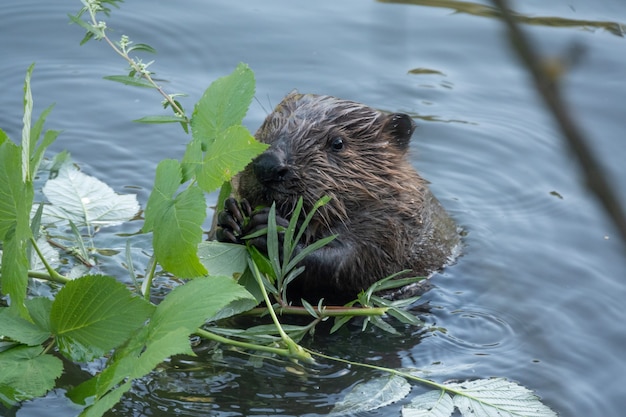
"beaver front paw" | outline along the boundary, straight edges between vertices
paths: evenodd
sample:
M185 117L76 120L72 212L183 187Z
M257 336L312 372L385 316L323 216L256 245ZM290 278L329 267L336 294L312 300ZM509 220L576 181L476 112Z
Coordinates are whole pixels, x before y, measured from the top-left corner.
M247 200L243 199L240 204L235 198L229 198L225 200L224 206L224 210L219 213L217 223L218 227L216 231L216 237L219 242L242 244L241 237L248 233L244 230L247 228L245 224L245 218L252 216L252 210L250 205Z
M253 212L251 207L247 200L242 199L240 203L234 198L228 198L225 202L224 211L220 212L218 216L216 236L218 241L227 243L244 244L242 237L260 231L268 227L269 213L270 208L263 208ZM250 239L249 243L263 253L267 255L267 234ZM276 220L277 226L284 228L288 227L289 221L277 215ZM282 247L284 233L280 230L278 234L279 242Z

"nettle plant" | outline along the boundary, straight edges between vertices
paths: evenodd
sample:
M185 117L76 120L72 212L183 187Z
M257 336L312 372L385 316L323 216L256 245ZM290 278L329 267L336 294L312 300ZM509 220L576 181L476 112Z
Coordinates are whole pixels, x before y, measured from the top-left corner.
M126 242L127 277L90 273L96 262L93 253L105 251L94 246L96 230L135 219L140 208L134 195L117 195L109 186L75 168L65 151L46 161L44 154L60 133L42 128L53 106L46 108L34 123L30 82L33 66L28 69L25 82L23 130L20 146L0 130L0 325L0 402L9 407L46 394L63 372L64 364L105 363L92 377L66 392L71 401L84 407L81 416L102 416L132 387L133 381L148 374L171 355L192 354L190 335L243 349L281 356L305 366L317 358L348 363L376 370L384 375L358 385L331 412L338 415L370 411L407 398L414 382L430 389L415 397L402 408L402 416L450 416L457 407L463 416L556 416L531 391L502 377L444 384L422 378L419 371L396 370L330 357L297 344L320 322L332 317L335 321L332 332L357 315L363 317L363 329L370 323L388 332L397 332L382 316L391 315L405 324L420 325L420 320L403 309L416 300L389 301L374 294L415 281L388 278L378 282L345 307L329 309L322 304L293 307L285 297L285 288L300 272L298 261L309 253L293 251L313 213L300 216L301 203L286 230L277 228L273 207L270 211L267 258L250 247L202 240L206 215L206 194L219 189L218 207L231 192L230 179L266 148L241 124L256 90L253 72L244 64L211 84L188 117L175 94L167 94L153 79L147 65L129 55L133 52L155 52L149 45L132 43L125 35L117 43L108 38L106 24L95 17L111 12L107 6L116 6L121 0L84 0L81 12L69 18L87 31L82 43L92 39L105 41L130 64L130 73L105 78L130 85L156 89L164 98L164 107L173 109L173 115L148 116L137 121L147 123L178 123L192 136L181 159L165 159L157 167L154 187L145 208L142 233L152 234L152 259L140 280L134 272L130 244ZM271 324L244 329L221 328L219 319L243 313L270 314ZM149 301L155 273L171 277L175 287L157 305ZM309 325L281 325L277 313L310 315ZM45 296L37 296L42 281L46 287ZM278 233L284 233L281 248Z

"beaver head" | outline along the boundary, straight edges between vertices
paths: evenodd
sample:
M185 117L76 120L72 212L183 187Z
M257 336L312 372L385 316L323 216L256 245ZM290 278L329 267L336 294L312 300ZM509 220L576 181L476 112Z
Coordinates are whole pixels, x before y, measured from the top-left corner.
M252 162L240 176L239 194L253 205L269 206L275 201L279 215L288 218L299 197L303 197L305 211L309 211L316 201L327 194L332 200L318 212L309 227L309 238L316 238L327 233L337 225L349 223L356 213L361 212L371 203L378 205L383 202L392 203L401 195L409 195L418 206L424 182L405 159L409 143L416 125L407 114L387 114L362 104L329 96L294 93L287 95L266 119L254 136L262 142L269 144L270 148ZM418 210L405 204L402 208L408 217L414 217Z

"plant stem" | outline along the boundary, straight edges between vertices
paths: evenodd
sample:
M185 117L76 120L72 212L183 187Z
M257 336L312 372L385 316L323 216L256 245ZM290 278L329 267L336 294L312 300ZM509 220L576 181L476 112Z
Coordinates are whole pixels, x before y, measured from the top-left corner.
M326 306L321 310L315 307L313 308L320 316L320 318L342 316L382 316L388 311L388 307L353 307L331 306ZM300 315L310 315L304 307L294 306L281 306L279 310L281 314ZM258 308L254 308L243 313L240 315L262 315L268 312L266 307L259 307Z
M48 272L48 276L34 271L29 271L29 277L40 278L59 283L64 284L72 280L60 274L51 267L48 263L40 250L37 245L35 239L31 236L30 240L41 261ZM35 275L40 274L39 277Z
M287 335L280 324L266 290L261 278L260 272L257 266L254 262L250 261L249 264L262 293L269 312L281 338L286 345L292 358L302 360L309 363L313 362L311 355Z
M287 349L278 348L269 346L265 346L248 343L239 341L221 336L203 329L197 329L195 334L202 338L224 344L238 347L249 350L253 350L265 352L282 356L292 357L291 352Z
M102 39L104 39L114 51L128 62L132 69L136 71L142 77L152 84L155 89L165 98L172 107L177 115L185 119L185 123L190 123L184 112L168 94L154 81L148 72L140 67L127 53L119 49L115 43L111 41L103 30L102 33ZM96 17L97 11L90 7L88 7L92 25L97 26L98 24Z

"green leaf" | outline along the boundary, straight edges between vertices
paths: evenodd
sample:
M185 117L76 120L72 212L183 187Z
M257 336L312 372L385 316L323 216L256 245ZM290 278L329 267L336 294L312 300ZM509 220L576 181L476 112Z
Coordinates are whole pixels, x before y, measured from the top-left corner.
M267 149L268 145L258 142L245 127L238 125L233 126L218 134L218 138L207 146L200 173L198 176L198 183L202 189L208 192L212 192L222 185L225 181L229 181L233 176L245 168L251 161L256 156Z
M19 346L0 353L0 389L0 401L8 405L36 397L41 396L54 387L55 381L62 373L63 366L61 360L51 355L42 354L43 350L42 346L32 347Z
M87 35L91 34L97 38L95 39L101 39L104 35L104 31L84 21L77 16L75 16L68 14L69 19L74 23L78 24L80 26L88 32ZM89 39L84 38L80 45L84 43Z
M0 308L0 335L29 346L35 346L41 344L50 337L50 332L27 320L20 316L18 312L10 308Z
M182 178L181 182L186 182L195 177L197 172L201 168L203 159L202 142L195 140L191 140L188 144L184 155L182 161L181 165L182 169Z
M195 106L191 121L193 138L206 145L214 141L220 133L232 126L240 125L249 107L254 95L255 87L254 73L246 64L239 64L231 74L215 80L208 88Z
M409 394L411 387L405 378L395 375L379 378L363 383L357 384L345 398L337 403L330 413L331 416L336 415L356 414L371 411L385 406L404 398Z
M84 362L99 357L127 340L138 328L142 326L154 307L141 298L133 296L126 286L111 277L98 275L86 276L70 282L61 289L53 303L51 311L51 326L60 349L63 354L75 361Z
M200 262L197 253L198 244L202 241L202 224L206 216L206 203L203 192L196 186L191 186L174 197L174 194L180 185L182 177L181 165L175 160L164 160L158 165L156 174L155 185L147 204L145 214L144 233L153 230L153 242L154 252L158 262L168 271L181 277L188 278L203 276L208 272Z
M112 389L126 378L139 378L150 372L165 359L176 354L192 354L188 336L206 321L224 317L225 312L241 313L257 304L254 298L242 287L230 278L217 276L196 279L174 289L156 308L147 326L137 333L126 346L117 351L115 361L98 376L96 381L82 384L70 394L73 400L82 401L89 396L98 395L96 402L86 410L97 410L102 413L114 405L120 394L119 390L123 388L124 392L131 387L127 385ZM99 414L84 414L94 416Z
M125 75L115 75L111 76L106 76L102 78L121 83L127 85L140 87L151 88L156 88L156 86L151 83L147 80L143 78L139 78Z
M25 303L28 310L31 318L33 322L38 328L47 332L51 334L50 314L52 306L52 300L44 297L35 297L37 298L28 299Z
M136 43L138 44L134 44L127 49L128 54L132 51L143 51L156 54L157 52L154 48L149 45L141 43Z
M247 267L247 261L248 255L246 247L244 245L224 243L216 241L207 241L199 244L198 249L198 254L200 261L207 270L210 275L230 276L236 279L241 276Z
M66 223L71 220L76 226L95 226L106 227L120 224L133 218L139 211L140 207L134 194L120 195L103 182L78 170L71 163L67 162L60 169L56 178L48 180L43 188L43 193L51 204L45 206L43 217L45 223Z
M139 119L132 120L135 122L147 124L153 124L174 123L187 122L185 118L177 116L171 115L155 115L153 116L146 116Z
M28 250L29 240L32 235L30 228L30 213L34 194L32 184L24 182L22 176L22 166L21 149L10 141L4 140L0 146L0 239L3 243L1 281L1 293L11 296L11 304L17 307L25 318L27 314L23 304L25 299L28 280Z
M450 395L443 391L436 390L434 391L430 391L413 398L410 404L403 407L402 412L402 417L447 417L451 416L454 410L454 404Z

